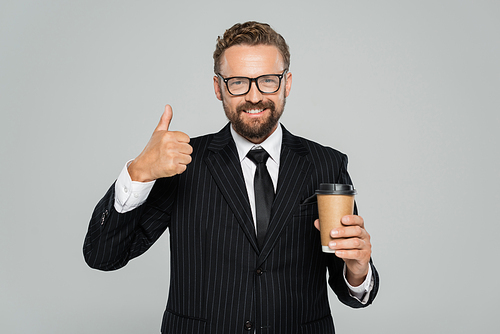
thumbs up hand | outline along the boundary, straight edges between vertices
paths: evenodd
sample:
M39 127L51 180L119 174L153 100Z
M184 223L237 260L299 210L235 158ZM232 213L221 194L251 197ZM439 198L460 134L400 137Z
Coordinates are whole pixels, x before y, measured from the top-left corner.
M193 151L192 147L189 145L190 139L188 135L182 132L176 131L169 131L169 127L173 114L172 108L167 104L161 118L148 143L140 155L129 164L128 171L132 181L146 182L155 180L164 177L170 177L184 172L191 161L190 155Z

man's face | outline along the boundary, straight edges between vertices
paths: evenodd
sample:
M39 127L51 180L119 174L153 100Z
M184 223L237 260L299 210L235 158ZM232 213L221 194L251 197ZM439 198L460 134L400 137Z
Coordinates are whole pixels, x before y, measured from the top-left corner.
M218 76L214 76L214 87L217 98L222 101L225 112L235 131L252 142L261 143L276 130L279 120L284 110L286 98L289 94L291 88L292 74L287 72L281 82L280 90L271 94L264 94L259 91L253 81L250 90L246 95L234 96L229 93L224 82ZM221 59L220 73L224 78L235 77L245 77L254 78L268 74L282 74L284 70L283 58L275 46L263 45L252 46L244 45L237 45L229 48L225 51Z

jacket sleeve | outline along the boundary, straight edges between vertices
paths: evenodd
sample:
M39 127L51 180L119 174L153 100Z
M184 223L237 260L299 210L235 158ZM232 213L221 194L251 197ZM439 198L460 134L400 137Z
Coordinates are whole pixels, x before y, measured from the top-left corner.
M115 189L114 183L95 208L90 221L88 231L84 241L83 252L86 263L92 268L107 271L118 269L126 265L128 261L140 255L150 248L166 229L170 222L172 208L176 198L178 177L157 180L146 202L134 210L124 213L119 213L114 209Z
M343 276L343 267L344 263L342 259L338 258L334 254L329 255L333 259L329 263L328 267L329 275L328 283L340 301L346 305L355 308L362 308L371 304L377 295L379 287L379 275L371 259L370 260L370 264L372 271L372 282L373 286L370 293L367 303L361 303L356 297L352 297Z
M349 289L344 279L343 275L344 261L333 254L329 255L328 267L329 275L328 283L337 296L338 299L343 303L354 308L360 308L365 307L371 304L378 293L379 285L379 275L373 263L372 259L370 259L370 264L372 271L372 284L373 284L367 303L362 303L357 299L351 296ZM352 184L352 181L347 171L348 158L345 154L343 157L342 162L336 182L344 184ZM358 210L355 202L354 210L354 214L358 215Z

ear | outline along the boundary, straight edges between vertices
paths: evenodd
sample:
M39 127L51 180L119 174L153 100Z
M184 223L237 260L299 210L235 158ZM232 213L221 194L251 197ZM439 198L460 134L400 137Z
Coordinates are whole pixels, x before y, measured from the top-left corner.
M218 76L214 76L213 79L214 87L214 91L216 96L218 100L222 101L222 94L219 82L219 78Z
M291 89L292 81L292 73L288 72L286 74L285 97L288 97L289 94Z

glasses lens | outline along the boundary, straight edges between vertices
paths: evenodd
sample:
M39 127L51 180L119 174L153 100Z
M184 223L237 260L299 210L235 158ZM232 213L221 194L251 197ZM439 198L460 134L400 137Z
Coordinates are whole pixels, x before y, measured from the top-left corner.
M271 74L262 76L255 79L251 79L244 77L235 77L227 79L227 87L229 91L232 95L242 95L247 94L250 88L251 81L255 80L259 90L263 93L274 93L279 90L281 80L280 75Z
M228 89L230 93L235 95L244 94L248 91L248 88L250 84L250 82L248 78L239 78L235 77L228 80L227 85Z
M260 89L263 93L272 93L276 92L279 88L280 84L280 80L279 76L275 75L267 75L258 78L258 85Z

